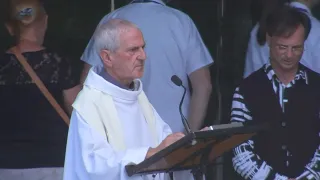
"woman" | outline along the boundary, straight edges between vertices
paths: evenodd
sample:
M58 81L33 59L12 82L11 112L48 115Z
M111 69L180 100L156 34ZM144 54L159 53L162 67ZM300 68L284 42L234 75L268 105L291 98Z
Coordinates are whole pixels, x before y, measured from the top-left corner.
M63 170L65 150L68 127L33 82L15 56L9 49L0 58L0 112L1 116L0 135L0 180L61 180L63 175ZM71 105L79 89L78 88L71 67L66 59L51 51L42 46L47 26L47 21L48 17L42 5L36 0L12 0L10 6L6 25L11 35L13 35L16 41L16 47L21 51L23 55L50 92L61 105L65 105L66 110L70 113L71 109Z

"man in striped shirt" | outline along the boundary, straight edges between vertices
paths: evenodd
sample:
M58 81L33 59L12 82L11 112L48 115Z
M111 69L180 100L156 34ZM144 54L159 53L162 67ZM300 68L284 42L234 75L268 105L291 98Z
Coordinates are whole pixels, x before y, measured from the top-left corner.
M266 131L258 134L250 140L240 145L234 149L233 165L236 172L245 179L259 180L270 179L274 180L301 179L320 179L320 151L319 147L320 143L319 139L320 125L320 75L299 63L301 59L304 49L304 42L307 38L310 30L310 21L307 16L295 9L287 6L276 10L268 16L266 25L267 33L267 39L270 49L270 62L244 80L235 91L232 105L231 122L241 122L245 124L257 124L268 123L270 128Z

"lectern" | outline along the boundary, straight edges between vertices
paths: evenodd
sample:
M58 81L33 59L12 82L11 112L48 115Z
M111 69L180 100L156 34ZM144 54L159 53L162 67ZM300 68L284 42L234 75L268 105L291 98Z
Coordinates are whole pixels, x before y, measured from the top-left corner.
M205 131L195 132L188 134L181 139L137 165L126 165L127 176L163 173L167 173L184 170L191 170L195 179L196 180L201 179L206 170L206 166L212 164L216 158L231 150L238 145L249 139L259 131L263 130L268 127L264 125L257 125L253 126L248 126L227 128Z

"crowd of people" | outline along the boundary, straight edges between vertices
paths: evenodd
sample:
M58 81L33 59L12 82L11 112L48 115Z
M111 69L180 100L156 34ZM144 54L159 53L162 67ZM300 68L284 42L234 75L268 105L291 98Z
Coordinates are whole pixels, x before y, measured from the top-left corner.
M187 119L191 131L210 131L208 127L203 126L212 90L212 81L209 68L214 62L194 22L187 14L166 5L166 0L135 0L103 17L97 26L80 59L84 62L81 78L77 76L68 58L43 45L49 19L43 4L38 0L10 0L4 26L15 41L14 45L0 54L0 111L2 123L0 127L0 180L131 180L160 180L175 179L182 180L195 179L190 171L181 171L170 174L138 175L129 177L126 172L126 165L137 164L149 158L182 138L188 133L181 118ZM245 126L263 123L269 123L269 129L257 134L251 139L234 148L232 162L235 172L243 179L257 180L270 179L281 180L320 179L320 93L320 66L318 62L320 42L320 22L312 16L311 10L320 0L294 0L290 2L272 3L265 7L257 24L252 28L245 61L244 78L234 91L230 119L230 123L241 123ZM186 90L185 98L181 106L183 118L179 111L179 105L185 89L178 86L171 80L172 75L178 77ZM39 80L45 88L39 86Z

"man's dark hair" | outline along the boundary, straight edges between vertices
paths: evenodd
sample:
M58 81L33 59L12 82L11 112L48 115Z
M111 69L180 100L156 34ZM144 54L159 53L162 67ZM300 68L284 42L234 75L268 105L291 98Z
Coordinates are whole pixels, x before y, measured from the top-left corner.
M290 37L297 29L301 24L304 27L305 33L305 38L306 40L308 36L311 28L311 22L308 16L304 13L293 7L288 6L284 6L276 9L266 17L266 32L270 37L274 36L285 37Z
M290 2L290 0L260 0L261 2L262 9L260 9L256 8L256 11L262 11L260 12L259 23L259 28L256 35L258 43L262 46L263 45L266 43L266 20L269 15L276 9L281 8Z
M265 23L266 16L276 8L278 8L290 2L290 0L252 0L251 5L251 12L252 22L253 24L260 23Z

